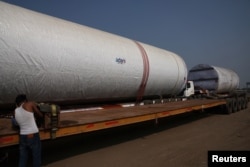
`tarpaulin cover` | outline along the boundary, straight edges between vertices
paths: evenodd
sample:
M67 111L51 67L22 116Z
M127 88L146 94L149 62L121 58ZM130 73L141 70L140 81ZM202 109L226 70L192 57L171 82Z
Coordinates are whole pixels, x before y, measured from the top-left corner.
M2 2L0 2L0 69L1 73L0 78L0 103L13 103L16 95L20 93L25 93L30 99L38 101L64 101L96 99L109 99L133 97L138 96L138 92L142 91L143 95L174 95L179 93L183 89L187 76L187 71L185 63L179 56L171 52L105 32L67 21L35 12L19 7ZM145 85L141 84L145 81Z
M205 64L201 64L194 66L189 72L188 76L188 80L189 80L193 81L195 86L212 91L218 93L228 93L238 88L239 84L239 78L237 74L234 71L220 67L212 66Z

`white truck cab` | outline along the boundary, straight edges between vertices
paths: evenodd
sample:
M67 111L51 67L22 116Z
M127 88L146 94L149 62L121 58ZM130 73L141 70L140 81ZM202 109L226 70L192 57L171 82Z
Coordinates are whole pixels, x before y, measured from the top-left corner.
M193 81L187 81L186 86L184 93L184 97L189 97L194 95L195 93L194 85Z

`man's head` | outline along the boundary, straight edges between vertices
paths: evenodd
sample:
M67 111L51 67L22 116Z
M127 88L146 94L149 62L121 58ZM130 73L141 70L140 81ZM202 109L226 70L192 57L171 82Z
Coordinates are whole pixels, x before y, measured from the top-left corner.
M16 100L15 101L17 106L20 106L23 102L27 101L27 98L25 94L19 94L16 98Z

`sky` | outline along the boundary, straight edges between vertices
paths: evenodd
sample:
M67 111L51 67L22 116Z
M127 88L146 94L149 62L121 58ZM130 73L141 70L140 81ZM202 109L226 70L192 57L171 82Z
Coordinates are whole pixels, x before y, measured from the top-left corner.
M39 12L91 27L135 40L161 48L175 53L182 57L186 63L188 70L198 64L207 64L215 66L227 68L235 71L240 76L240 88L246 87L246 82L250 82L250 0L1 0L9 3Z

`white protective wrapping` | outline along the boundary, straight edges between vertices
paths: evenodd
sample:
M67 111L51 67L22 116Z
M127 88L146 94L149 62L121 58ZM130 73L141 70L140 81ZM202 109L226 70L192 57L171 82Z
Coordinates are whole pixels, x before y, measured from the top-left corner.
M38 101L52 101L97 100L124 98L129 98L138 96L140 89L144 96L157 95L176 95L183 89L186 81L187 73L185 62L177 55L171 52L141 43L122 37L46 15L35 12L19 7L2 2L0 2L0 69L1 73L0 78L0 104L13 103L17 94L21 93L25 93L30 99ZM148 66L146 66L142 54L143 48L148 59ZM146 82L145 86L140 88L143 76ZM148 76L149 77L145 77L145 69Z
M199 64L195 66L189 71L188 78L188 80L192 80L194 83L194 85L199 87L205 89L218 93L228 93L238 88L239 86L239 78L237 74L233 71L232 70L220 67L212 66L205 64Z

